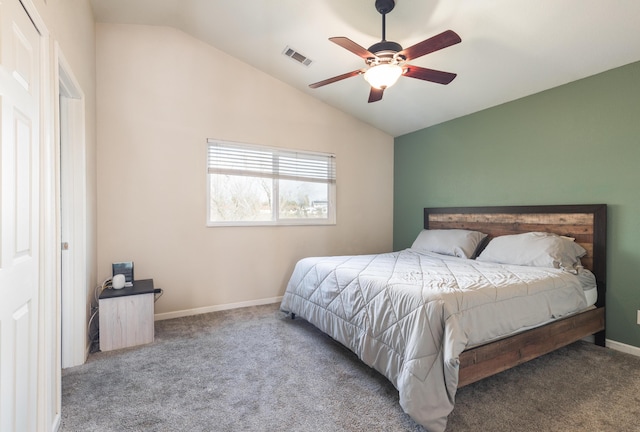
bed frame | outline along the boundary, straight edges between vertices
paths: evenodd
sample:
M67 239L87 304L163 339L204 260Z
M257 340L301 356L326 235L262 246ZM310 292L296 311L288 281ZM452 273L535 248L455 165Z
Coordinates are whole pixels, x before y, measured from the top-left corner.
M591 335L595 335L595 343L604 347L605 341L606 258L606 242L607 208L605 204L587 205L518 206L480 207L424 208L424 229L466 229L480 231L489 234L488 239L496 236L534 231L549 232L572 237L587 250L587 254L582 260L582 264L593 272L597 280L598 298L595 307L537 328L464 351L460 356L459 388L518 365Z

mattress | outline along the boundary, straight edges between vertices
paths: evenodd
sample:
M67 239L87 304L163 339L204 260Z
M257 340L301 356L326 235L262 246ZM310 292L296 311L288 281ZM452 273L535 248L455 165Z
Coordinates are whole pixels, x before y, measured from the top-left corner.
M597 288L593 287L595 288L585 289L584 292L586 302L588 306L594 306L597 301L598 295Z
M446 418L453 408L458 378L459 355L465 348L499 338L580 311L587 307L583 277L552 268L524 267L481 262L406 249L398 252L374 255L305 258L296 264L281 303L281 309L302 317L352 350L365 363L385 375L399 391L400 403L405 412L430 431L443 431L446 426Z

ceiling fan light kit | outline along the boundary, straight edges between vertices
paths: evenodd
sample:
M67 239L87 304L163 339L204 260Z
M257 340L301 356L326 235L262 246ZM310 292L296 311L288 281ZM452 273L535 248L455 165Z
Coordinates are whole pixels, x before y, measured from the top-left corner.
M308 85L312 88L317 88L354 76L362 74L371 87L369 98L369 103L381 100L384 90L392 86L402 75L413 78L445 85L450 83L456 76L456 74L410 65L406 62L422 56L461 42L461 38L453 30L448 30L405 49L398 43L386 40L386 26L385 17L395 6L395 0L376 0L375 7L382 16L382 40L367 49L345 37L333 37L328 39L364 59L367 67L330 78Z
M403 72L402 67L397 64L381 64L369 67L364 74L364 78L373 88L385 90L395 84Z

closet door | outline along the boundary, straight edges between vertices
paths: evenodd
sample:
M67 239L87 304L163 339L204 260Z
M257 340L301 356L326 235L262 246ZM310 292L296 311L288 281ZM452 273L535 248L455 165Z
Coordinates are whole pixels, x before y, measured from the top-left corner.
M40 36L19 0L0 0L0 249L0 431L36 431L37 406L38 306L40 268L39 251L40 151Z

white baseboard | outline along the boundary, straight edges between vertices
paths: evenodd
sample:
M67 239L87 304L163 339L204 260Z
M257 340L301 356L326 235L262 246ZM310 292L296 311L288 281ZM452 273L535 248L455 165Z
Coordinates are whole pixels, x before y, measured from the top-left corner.
M606 339L606 347L619 351L634 355L640 357L640 347L636 347L631 345L629 345L608 339Z
M51 429L52 432L56 432L60 429L61 423L61 416L59 412L54 418L54 420Z
M182 317L195 315L219 311L254 306L276 303L281 302L283 297L279 295L279 297L268 298L244 302L235 303L198 308L157 314L154 315L154 320L157 321Z

